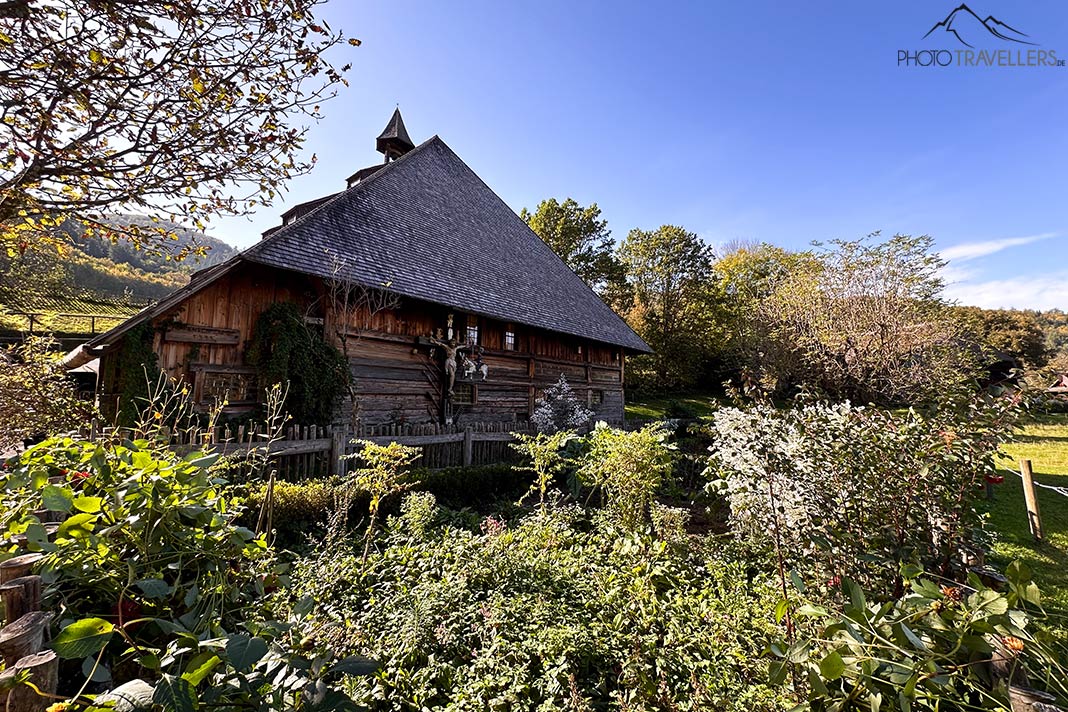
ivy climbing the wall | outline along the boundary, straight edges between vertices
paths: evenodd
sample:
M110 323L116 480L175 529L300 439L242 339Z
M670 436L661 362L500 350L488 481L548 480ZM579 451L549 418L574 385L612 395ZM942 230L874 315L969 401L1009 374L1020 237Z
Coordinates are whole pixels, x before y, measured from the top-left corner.
M257 369L261 385L288 384L288 393L285 404L286 410L297 424L329 424L348 383L348 364L339 350L324 340L323 336L306 323L297 307L291 303L276 303L262 312L256 321L246 354L246 361Z
M117 420L118 424L127 427L135 424L148 401L151 392L160 382L161 372L153 345L155 330L151 323L145 322L130 329L123 340L118 359L117 391L120 395L118 405Z

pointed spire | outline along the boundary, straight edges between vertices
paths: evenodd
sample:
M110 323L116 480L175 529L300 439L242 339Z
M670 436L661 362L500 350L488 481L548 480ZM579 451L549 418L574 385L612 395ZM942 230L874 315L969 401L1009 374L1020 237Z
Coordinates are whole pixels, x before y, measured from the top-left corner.
M376 150L384 154L387 162L403 155L415 147L408 134L398 107L394 112L383 132L376 138Z

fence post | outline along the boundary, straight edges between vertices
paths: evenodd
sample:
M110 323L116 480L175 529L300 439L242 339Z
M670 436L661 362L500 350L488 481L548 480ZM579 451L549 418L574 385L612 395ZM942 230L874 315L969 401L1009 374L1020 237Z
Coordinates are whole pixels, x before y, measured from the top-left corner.
M345 460L343 459L345 454L347 427L340 425L336 425L331 428L331 439L330 460L333 470L332 474L344 475Z
M473 462L473 435L471 425L464 428L463 451L463 466L471 466Z
M1039 507L1034 485L1031 460L1021 458L1019 462L1022 478L1022 482L1029 526L1035 541L1041 541L1043 537Z

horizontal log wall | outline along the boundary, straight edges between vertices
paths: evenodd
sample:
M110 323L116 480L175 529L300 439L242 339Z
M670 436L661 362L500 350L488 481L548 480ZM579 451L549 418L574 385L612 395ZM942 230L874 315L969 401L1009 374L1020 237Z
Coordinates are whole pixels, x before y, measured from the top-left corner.
M160 366L168 375L191 382L194 401L209 405L212 393L226 392L233 411L251 408L262 391L254 370L245 363L245 351L258 315L276 301L293 301L343 352L350 363L355 397L339 405L338 421L362 425L442 423L449 415L455 424L526 422L543 391L565 375L579 398L584 399L599 418L614 422L623 421L623 354L619 348L561 334L449 309L445 306L412 299L395 299L389 308L336 311L325 284L306 276L246 263L153 321L157 332L153 346ZM446 340L451 316L453 335L462 342L476 328L483 361L489 369L487 379L459 380L458 395L447 408L443 350L428 343L429 336ZM102 404L107 412L113 410L118 398L116 358L118 344L102 360Z

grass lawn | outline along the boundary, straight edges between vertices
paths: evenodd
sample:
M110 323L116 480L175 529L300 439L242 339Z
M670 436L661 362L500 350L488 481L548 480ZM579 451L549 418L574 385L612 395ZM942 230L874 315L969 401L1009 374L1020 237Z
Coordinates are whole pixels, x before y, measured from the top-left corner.
M1011 459L1005 459L1005 482L995 487L996 499L989 507L991 528L997 535L998 540L994 547L993 563L1002 567L1013 560L1020 560L1031 568L1036 582L1042 590L1046 608L1068 616L1068 497L1037 487L1037 495L1046 541L1035 544L1029 530L1020 477L1009 470L1018 471L1017 458L1031 459L1036 482L1068 488L1068 416L1047 416L1028 423L1014 441L1004 448Z
M633 398L628 398L625 408L625 414L628 419L648 419L668 417L682 417L681 413L671 411L681 408L690 414L686 417L704 417L712 414L717 406L717 401L714 396L706 394L668 394ZM672 408L674 403L677 408Z

